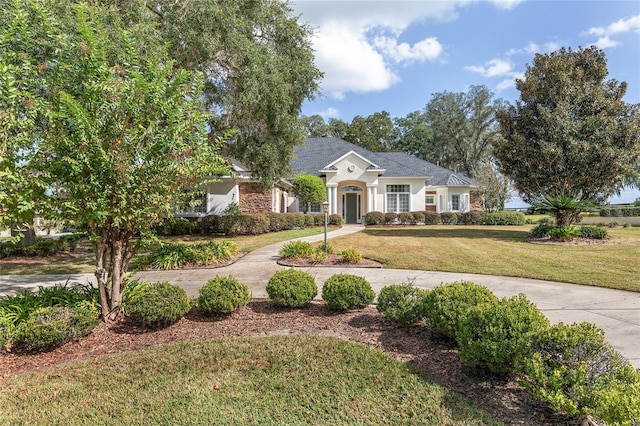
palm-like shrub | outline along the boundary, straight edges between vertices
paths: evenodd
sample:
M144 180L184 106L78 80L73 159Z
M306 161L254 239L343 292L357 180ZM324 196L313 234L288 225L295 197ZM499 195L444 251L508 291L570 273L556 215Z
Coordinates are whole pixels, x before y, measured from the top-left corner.
M415 324L424 318L425 306L425 299L429 291L417 288L408 283L404 284L392 285L383 287L378 297L377 310L390 320L398 324L407 325Z
M198 304L199 309L208 314L228 314L233 312L241 306L246 305L251 298L251 294L247 286L231 276L227 277L217 277L207 282L199 291Z
M576 197L567 196L563 194L557 196L545 195L541 201L537 203L534 208L548 211L554 218L555 216L557 226L569 226L580 221L580 214L587 209L593 207L593 203L588 200L582 200Z
M287 269L277 272L271 276L267 284L266 290L269 297L277 306L292 308L298 308L308 306L318 293L318 289L313 276L303 271L296 269Z
M323 284L322 297L326 302L329 309L333 310L344 311L363 307L373 302L375 294L369 282L362 277L350 274L334 274Z

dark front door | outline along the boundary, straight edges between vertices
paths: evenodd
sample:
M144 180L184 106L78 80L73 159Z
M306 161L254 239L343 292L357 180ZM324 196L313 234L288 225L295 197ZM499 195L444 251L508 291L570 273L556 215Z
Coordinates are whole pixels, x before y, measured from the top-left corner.
M346 219L345 217L346 223L356 224L358 220L359 194L355 193L346 193Z

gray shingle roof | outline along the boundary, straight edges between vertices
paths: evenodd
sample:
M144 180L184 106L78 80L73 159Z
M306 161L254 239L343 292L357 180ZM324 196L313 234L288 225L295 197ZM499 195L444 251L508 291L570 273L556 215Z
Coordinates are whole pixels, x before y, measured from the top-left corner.
M428 180L428 185L441 186L476 186L477 184L474 180L462 174L454 172L408 154L399 152L373 152L338 138L307 138L303 145L294 147L294 155L290 165L294 174L307 173L319 176L319 171L347 153L353 151L370 161L380 168L385 170L383 177L406 177L411 178L422 177Z

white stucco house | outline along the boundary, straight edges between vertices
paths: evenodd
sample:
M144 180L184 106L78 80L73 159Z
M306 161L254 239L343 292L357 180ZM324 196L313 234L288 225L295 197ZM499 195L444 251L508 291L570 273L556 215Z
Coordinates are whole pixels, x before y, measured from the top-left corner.
M439 212L468 212L475 203L471 195L479 186L473 179L404 153L394 152L372 152L338 138L307 138L302 145L295 147L291 166L294 176L303 173L320 176L325 181L330 214L340 214L347 223L360 223L365 214L372 211L391 212L432 211ZM267 192L262 191L249 170L236 161L232 162L236 177L225 176L220 182L208 186L200 209L194 215L221 214L230 203L238 203L243 213L290 212L299 211L299 203L292 194L290 182L282 180ZM321 205L312 205L309 213L321 213Z

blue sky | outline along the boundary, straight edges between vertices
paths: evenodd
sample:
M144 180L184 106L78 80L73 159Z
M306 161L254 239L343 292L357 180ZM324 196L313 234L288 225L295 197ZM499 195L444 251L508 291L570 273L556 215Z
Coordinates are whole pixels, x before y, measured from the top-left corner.
M317 65L325 74L321 84L322 94L303 106L303 115L321 114L325 119L336 118L349 122L357 115L365 116L385 110L393 117L402 117L413 111L423 109L435 92L465 92L470 85L485 85L498 97L512 103L520 96L515 87L515 79L522 77L527 65L532 63L535 53L549 53L562 47L575 49L596 45L606 53L610 78L629 83L625 100L630 103L640 103L640 0L561 1L539 0L505 0L369 1L296 0L291 4L300 21L310 23L316 30L313 40Z

